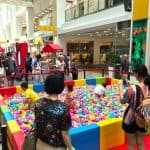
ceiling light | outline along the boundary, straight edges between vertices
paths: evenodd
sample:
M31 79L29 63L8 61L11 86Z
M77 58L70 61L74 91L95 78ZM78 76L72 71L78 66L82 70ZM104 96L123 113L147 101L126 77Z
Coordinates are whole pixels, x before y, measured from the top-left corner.
M99 32L94 32L97 34L99 34Z
M79 36L81 34L76 34Z
M109 31L110 31L110 28L106 29Z
M107 33L109 31L105 30L104 33Z
M111 36L113 33L110 33Z

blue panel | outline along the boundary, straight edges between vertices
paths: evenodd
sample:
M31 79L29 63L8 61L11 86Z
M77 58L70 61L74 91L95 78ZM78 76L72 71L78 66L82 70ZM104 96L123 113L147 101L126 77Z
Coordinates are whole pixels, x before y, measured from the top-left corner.
M71 129L70 132L73 146L74 146L76 150L99 150L100 146L100 138L99 140L100 136L100 131L99 126L95 124L91 124L91 125L84 126L77 128Z
M38 83L33 85L33 90L36 92L43 92L44 90L44 84L39 83L38 85Z
M4 116L4 120L7 121L14 120L14 117L12 113L10 112L6 112L2 115Z
M90 79L86 79L86 84L91 85L96 85L96 78L88 78Z

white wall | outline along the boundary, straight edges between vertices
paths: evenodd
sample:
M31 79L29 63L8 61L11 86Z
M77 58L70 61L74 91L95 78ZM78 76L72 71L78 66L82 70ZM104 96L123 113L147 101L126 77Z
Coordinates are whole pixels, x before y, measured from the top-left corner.
M76 31L80 31L85 29L89 29L97 27L104 25L113 23L121 21L123 21L131 19L131 13L126 12L124 11L124 7L123 5L119 5L119 6L102 11L96 13L81 17L77 19L70 21L67 22L62 25L58 32L58 34L62 34L71 32Z

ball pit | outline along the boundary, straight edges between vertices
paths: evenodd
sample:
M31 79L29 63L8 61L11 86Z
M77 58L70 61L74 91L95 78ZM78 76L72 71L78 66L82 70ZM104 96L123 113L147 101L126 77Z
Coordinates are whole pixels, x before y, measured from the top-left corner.
M101 100L96 98L93 92L95 87L96 86L90 86L74 87L73 95L73 99L71 103L71 109L70 109L72 120L72 127L75 128L81 126L94 123L108 119L122 117L124 111L126 107L120 104L118 96L118 87L113 85L114 86L108 86L106 89L106 97L102 99ZM27 135L34 129L34 121L35 115L34 117L34 112L28 108L28 104L25 103L26 99L24 95L22 94L16 94L12 96L7 98L8 99L4 101L10 108L10 109L19 125L20 125L21 130ZM63 101L65 100L65 91L61 94L60 94L59 98ZM39 95L40 99L41 98L47 95L43 92L39 93Z
M82 88L80 87L74 87L73 96L73 100L71 104L71 110L70 108L71 114L73 127L77 127L82 126L89 124L94 123L108 119L122 117L126 106L121 105L119 99L119 95L118 97L119 92L118 87L113 85L114 86L107 86L106 91L106 95L107 97L102 98L104 99L100 99L96 98L94 93L93 93L95 86L82 86ZM65 96L65 92L60 95L60 100L61 98L64 102Z

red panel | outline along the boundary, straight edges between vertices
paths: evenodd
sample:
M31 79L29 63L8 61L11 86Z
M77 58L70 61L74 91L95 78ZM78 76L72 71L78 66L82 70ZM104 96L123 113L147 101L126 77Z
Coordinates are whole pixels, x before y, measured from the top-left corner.
M23 133L24 132L17 132L13 134L12 137L13 143L14 145L12 146L16 149L14 150L22 150L23 142L24 144L25 137Z
M111 78L107 77L106 78L106 83L107 85L111 85Z
M63 83L66 85L70 85L74 86L74 80L67 80Z
M3 96L7 96L5 95L10 96L16 93L16 88L17 87L14 86L10 87L0 88L0 94Z

